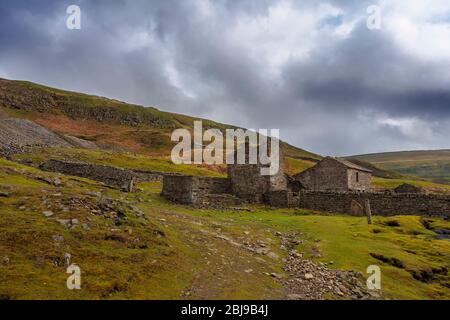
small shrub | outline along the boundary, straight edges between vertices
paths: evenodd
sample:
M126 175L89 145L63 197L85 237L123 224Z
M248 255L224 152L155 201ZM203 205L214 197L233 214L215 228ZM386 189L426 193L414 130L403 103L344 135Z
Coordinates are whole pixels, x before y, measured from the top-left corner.
M389 220L385 222L385 225L391 227L399 227L400 225L400 223L396 220Z
M404 263L400 260L394 257L387 257L380 254L372 253L369 254L374 258L390 265L398 268L403 269L405 268Z
M428 230L433 230L432 223L432 221L431 220L423 219L422 217L421 221L422 225Z
M414 279L426 283L431 283L433 280L434 276L432 271L428 270L412 270L411 273Z

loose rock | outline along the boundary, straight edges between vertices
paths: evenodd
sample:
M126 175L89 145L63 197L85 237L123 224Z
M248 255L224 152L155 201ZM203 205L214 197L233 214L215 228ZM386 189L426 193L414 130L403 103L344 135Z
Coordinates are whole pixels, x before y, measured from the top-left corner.
M55 214L51 211L44 211L43 214L45 217L50 217L54 215Z
M272 252L270 252L266 255L272 259L277 260L279 259L279 257L276 253Z

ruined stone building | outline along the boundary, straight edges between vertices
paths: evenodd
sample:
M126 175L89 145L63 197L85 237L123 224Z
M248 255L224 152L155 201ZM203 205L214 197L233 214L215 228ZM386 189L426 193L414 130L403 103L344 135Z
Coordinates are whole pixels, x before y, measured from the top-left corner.
M258 160L256 164L249 164L248 157L248 145L245 145L245 164L230 164L227 167L227 178L218 178L198 177L179 175L165 176L163 182L163 188L162 195L171 200L177 202L187 204L203 205L207 206L217 204L239 204L240 202L259 203L263 203L265 196L271 192L285 190L287 189L287 178L284 172L283 157L280 150L278 165L279 169L277 173L273 175L261 175L261 168L270 166L261 164ZM237 159L235 153L235 163Z
M287 189L287 178L284 171L284 164L282 152L279 150L279 155L278 172L273 175L261 175L261 169L265 167L268 169L269 165L264 165L259 162L256 164L248 164L248 149L246 149L246 164L229 164L227 167L227 173L231 188L231 193L246 201L259 203L264 201L264 195L272 191L285 190ZM257 147L255 152L259 152Z
M371 180L372 174L371 170L367 169L345 160L331 157L326 157L316 165L294 176L293 178L301 183L304 188L308 190L323 191L352 191L371 192Z
M296 180L284 174L283 165L275 176L262 176L260 172L261 164L228 165L228 177L224 178L198 177L182 175L165 175L163 179L163 189L162 194L165 198L178 203L213 208L221 208L239 205L243 203L261 203L280 208L299 208L316 211L364 216L364 204L369 201L373 214L387 216L403 214L408 215L415 215L438 216L446 219L450 218L450 195L435 195L419 194L416 190L401 188L406 193L390 192L371 192L371 171L347 161L328 157L324 159L315 166L295 176Z

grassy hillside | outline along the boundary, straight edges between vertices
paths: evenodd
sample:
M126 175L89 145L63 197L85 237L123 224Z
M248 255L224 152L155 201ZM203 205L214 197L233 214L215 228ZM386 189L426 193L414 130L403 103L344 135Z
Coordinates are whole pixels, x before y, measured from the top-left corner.
M372 182L373 187L375 191L382 191L386 190L393 189L405 183L420 187L429 193L444 194L450 194L450 185L446 184L441 184L428 181L408 178L396 179L388 179L376 177L373 177Z
M299 159L289 157L285 157L285 169L288 174L293 175L301 172L313 166L318 162L315 161Z
M212 121L179 114L165 112L152 107L144 107L106 98L52 88L29 82L0 79L0 114L32 120L55 132L70 135L95 142L101 145L111 145L120 149L153 155L169 155L174 144L169 139L174 128L183 128L192 129L194 120L202 120L204 128L216 128L223 130L236 127ZM307 158L320 159L320 156L282 142L282 147L286 155L293 158Z
M93 150L70 148L36 148L29 152L15 155L13 158L17 162L32 161L36 166L50 159L68 160L107 165L126 168L142 170L150 170L164 172L173 172L191 175L202 176L226 176L226 165L219 166L217 165L212 166L204 165L177 165L173 164L169 157L153 156L154 157L127 152L117 152L101 150ZM295 174L315 165L316 162L305 160L286 157L285 162L286 173Z
M79 149L73 148L37 148L26 153L14 155L13 159L19 162L28 161L32 161L34 165L38 165L50 159L55 159L84 162L107 165L132 169L149 170L164 172L173 172L198 176L211 176L222 177L226 176L226 166L192 165L177 165L173 164L169 157L153 156L148 156L126 152L119 152ZM407 183L418 186L424 189L428 192L444 194L450 194L450 185L434 183L429 181L407 178L404 177L395 179L389 178L373 177L372 184L375 191L381 191L395 188L404 183ZM285 168L287 173L292 175L305 170L315 165L314 161L298 159L287 157L285 160Z
M433 228L450 228L450 223L437 219L422 220L418 217L375 217L373 226L367 225L365 218L334 215L322 215L312 211L287 209L273 210L258 206L250 206L245 211L235 209L227 211L201 210L169 203L160 197L161 183L140 183L141 192L126 194L93 181L44 172L0 159L0 269L0 299L7 299L228 299L282 299L287 297L282 278L290 276L283 270L287 253L282 249L278 234L297 234L298 240L294 250L309 260L327 265L331 269L359 271L365 278L367 266L377 264L382 270L382 298L397 299L450 299L448 264L450 257L450 241L437 239ZM71 291L66 288L66 265L68 254L70 262L78 265L82 272L82 289ZM263 245L278 256L271 257L250 251L247 246ZM326 298L341 298L331 295Z
M383 169L400 173L400 174L422 178L436 182L450 184L450 150L437 150L435 151L418 151L396 152L361 155L349 157L349 159L355 159L369 162Z
M410 216L374 217L374 225L368 226L364 218L335 215L296 209L273 210L263 206L248 206L223 210L206 210L172 204L160 197L161 183L139 183L137 193L123 193L117 189L91 180L45 172L0 158L0 299L286 299L293 289L287 284L305 281L303 272L293 276L287 267L293 252L306 262L332 270L353 270L361 273L359 280L363 283L368 265L380 265L382 272L382 299L450 299L450 279L448 273L450 254L450 241L438 239L438 231L450 229L448 221ZM174 172L203 176L225 176L225 166L173 165L168 156L172 146L170 135L173 129L181 127L190 129L195 118L142 107L104 98L50 88L27 82L0 80L0 117L12 116L32 120L60 134L67 134L107 146L111 151L68 148L42 148L15 155L13 160L31 162L36 165L50 158L111 165L126 168ZM374 186L379 189L393 188L405 181L435 192L450 192L450 187L419 180L412 181L366 162L357 162L375 171ZM287 173L294 174L313 166L322 157L283 143ZM66 288L66 266L72 263L79 265L82 272L82 291L72 291ZM322 297L343 299L353 297L351 290L344 295L330 293ZM231 126L204 120L205 127L217 127L223 130ZM289 235L295 238L294 246L287 251L283 238ZM316 272L313 277L320 279L324 275ZM255 248L268 250L265 255Z
M224 176L226 169L218 166L174 164L169 157L152 157L124 152L119 153L115 152L68 148L36 148L30 152L16 155L12 158L19 162L28 161L32 161L36 166L50 159L66 160L84 162L132 169L165 172L179 173L198 176Z
M159 199L160 185L146 184L142 186L148 192L135 194L124 194L93 181L42 172L0 159L0 271L0 299L171 299L190 298L190 287L198 281L197 276L202 273L206 285L213 278L216 283L204 292L197 291L194 296L200 298L276 298L281 296L280 286L274 278L263 275L263 271L278 272L279 266L272 260L257 262L249 252L241 252L216 237L203 234L202 230L216 230L212 219L183 218L183 213L152 205L149 194L153 194L155 200ZM82 290L69 291L66 286L66 255L70 253L70 262L78 265L82 272ZM228 277L221 281L219 272L223 272ZM242 272L250 268L255 271L251 274ZM53 215L45 216L50 210ZM52 184L58 178L58 185ZM221 254L210 254L215 251Z

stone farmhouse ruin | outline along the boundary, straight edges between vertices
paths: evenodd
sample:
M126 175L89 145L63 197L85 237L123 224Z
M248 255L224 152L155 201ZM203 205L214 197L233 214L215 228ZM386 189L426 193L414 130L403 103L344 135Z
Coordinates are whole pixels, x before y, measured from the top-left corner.
M345 160L328 157L304 172L291 177L284 173L283 160L280 154L280 171L274 176L261 176L260 171L261 164L228 165L226 178L197 177L184 175L164 175L163 180L163 187L162 196L171 201L182 204L211 208L239 205L243 203L264 204L274 207L285 208L299 208L325 212L355 215L364 215L364 204L369 201L373 214L388 216L403 214L410 215L427 215L438 216L446 218L450 217L450 197L445 195L430 195L422 193L388 192L372 192L371 183L372 174L370 170L354 164Z
M261 175L261 167L269 167L260 163L252 164L248 164L248 145L245 145L245 152L246 164L232 164L227 166L227 178L198 177L182 175L168 175L163 177L163 188L162 195L167 198L177 203L211 207L227 205L238 205L244 203L264 203L267 194L278 191L287 190L288 186L288 177L284 174L283 163L283 158L280 152L279 163L279 171L274 175ZM236 152L234 155L236 161Z
M126 192L134 192L136 183L148 181L163 181L162 196L171 201L182 204L206 208L219 208L234 207L244 204L262 204L280 208L298 208L316 211L354 215L364 215L364 206L369 200L372 214L388 216L402 214L439 216L448 219L450 215L450 196L427 194L413 186L404 185L392 191L380 192L373 192L370 185L371 171L339 159L326 158L304 173L292 177L284 173L283 160L281 154L278 174L271 176L261 176L261 164L228 164L227 177L201 177L161 172L124 169L105 165L55 160L50 160L38 166L42 170L89 178L121 189Z
M350 191L371 192L371 185L372 171L352 163L347 160L329 157L327 157L314 166L293 176L295 180L299 181L304 188L309 190L326 191L341 191L343 192Z

